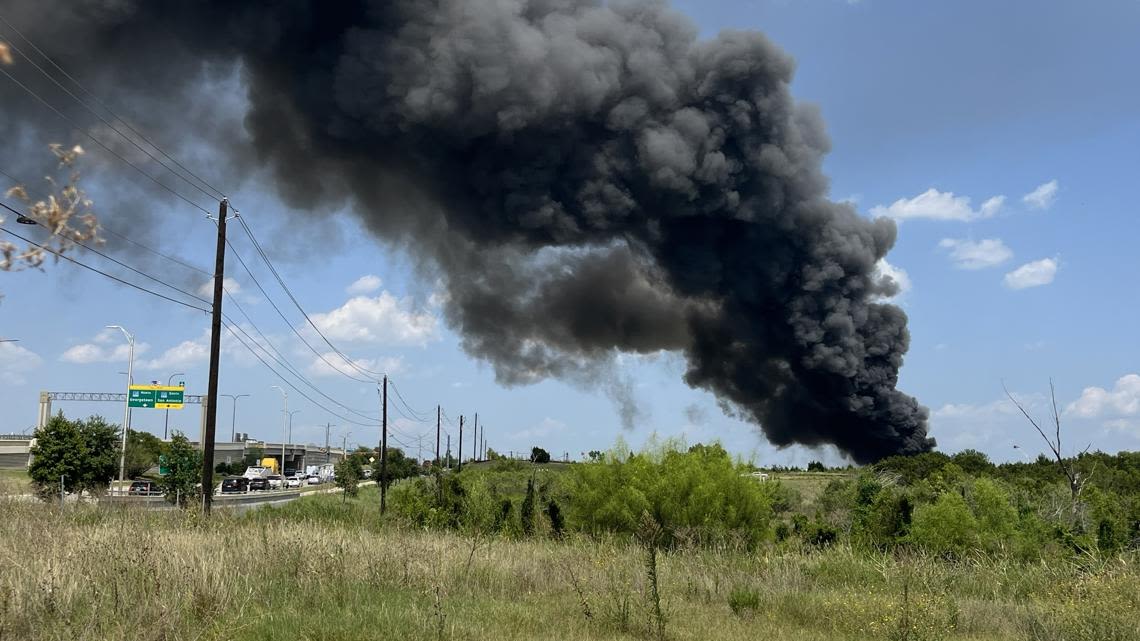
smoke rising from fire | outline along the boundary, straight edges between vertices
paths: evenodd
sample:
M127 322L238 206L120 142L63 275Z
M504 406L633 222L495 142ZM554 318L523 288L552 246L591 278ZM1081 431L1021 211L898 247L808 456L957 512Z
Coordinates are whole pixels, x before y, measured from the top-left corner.
M12 17L68 69L95 80L108 64L132 71L115 92L152 103L165 92L180 93L220 66L239 64L250 102L244 124L255 151L227 161L272 170L279 192L291 205L321 210L348 202L380 237L407 248L426 273L438 274L448 291L445 314L469 354L492 363L499 381L513 385L553 377L585 383L609 376L615 398L633 421L627 383L606 366L620 353L682 352L687 361L686 383L710 391L756 423L776 446L833 444L859 462L930 449L926 409L896 387L909 339L903 310L878 301L895 287L874 270L896 240L894 222L861 218L849 205L828 201L820 162L830 146L818 112L793 100L789 91L794 61L757 32L730 31L702 41L689 21L662 2L565 0L427 0L210 2L57 0L25 3Z

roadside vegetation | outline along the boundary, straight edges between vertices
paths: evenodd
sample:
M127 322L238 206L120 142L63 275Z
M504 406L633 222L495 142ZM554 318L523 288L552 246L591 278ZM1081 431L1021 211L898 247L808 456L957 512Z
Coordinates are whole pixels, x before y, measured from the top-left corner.
M279 508L265 508L240 516L219 512L206 521L192 509L161 514L93 506L0 502L0 517L8 526L0 537L0 638L65 639L140 638L197 639L373 638L385 630L398 630L404 639L802 639L1122 641L1140 638L1140 454L1082 454L1060 466L1051 459L995 466L977 452L893 458L859 470L767 471L767 481L716 445L687 446L667 440L635 452L621 444L578 465L497 460L395 481L388 494L388 513L381 516L377 488L304 498ZM1082 480L1079 494L1072 493L1069 473ZM344 480L359 473L345 465Z

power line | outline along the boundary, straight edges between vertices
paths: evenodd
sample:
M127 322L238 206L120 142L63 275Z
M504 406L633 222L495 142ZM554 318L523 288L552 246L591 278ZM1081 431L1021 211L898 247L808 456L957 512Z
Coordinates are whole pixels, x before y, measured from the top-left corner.
M389 382L396 393L397 398L411 414L415 416L418 422L429 423L431 419L423 417L427 416L425 413L416 411L406 401L400 392L394 381L390 377Z
M214 276L212 273L183 261L177 258L158 251L104 226L100 226L102 230L120 239L154 255L165 259L183 267L205 275L211 278Z
M241 326L235 323L226 314L222 315L253 343L259 347L274 360L315 392L345 410L369 420L375 420L374 418L358 411L342 403L321 390L299 372L296 367L290 364L275 346L264 335L256 326L230 293L226 291L227 295L266 344L269 344L280 357L280 359L275 357L267 350L245 332ZM167 287L207 305L213 305L208 301L196 295L169 284L134 267L112 257L81 242L73 241L78 245L130 271ZM18 211L1 202L0 206L18 215L22 215ZM4 231L18 237L23 238L14 233L4 229ZM161 295L146 289L140 288L151 293L161 296ZM24 241L35 244L25 238ZM202 309L195 306L194 309ZM209 311L204 309L200 311ZM116 278L122 282L127 283Z
M351 380L364 383L375 383L375 380L356 378L327 360L324 355L314 348L292 324L265 290L239 253L227 239L225 242L258 289L290 329L313 353L332 369ZM240 215L237 220L242 221Z
M231 302L235 304L257 334L273 351L273 354L247 333L227 316L225 318L247 337L251 343L255 344L273 360L304 384L318 394L344 410L368 420L377 420L376 418L348 406L321 390L299 371L261 331L253 322L228 291L226 293Z
M144 272L118 260L80 241L74 240L69 240L71 242L124 268L141 276L207 305L212 305L212 303L201 297L170 284L158 278ZM1 202L0 206L21 217L20 212ZM36 225L42 226L37 220ZM34 221L34 218L24 217Z
M205 313L210 313L209 309L195 306L148 289L92 267L65 254L35 242L0 226L0 230L28 244L39 248L67 261L120 283L168 301Z
M229 322L223 321L223 324L233 337L267 368L283 382L300 395L314 405L322 409L331 415L348 423L359 426L372 427L378 427L380 423L363 423L344 416L330 409L314 400L298 388L291 382L265 361L257 351L253 349L238 336Z
M124 163L128 165L157 185L193 207L209 216L211 212L199 205L137 166L120 154L112 149L75 122L69 117L13 76L1 66L0 73L51 110L58 116L88 138Z
M64 92L87 110L101 122L141 152L187 184L212 199L222 199L226 196L211 187L213 194L188 179L180 173L173 170L134 140L126 135L72 92L44 69L34 60L13 44L9 44L11 48L26 59L37 70ZM31 44L20 32L16 30L0 15L0 20L6 24L22 38ZM159 148L148 140L146 141L157 150ZM164 156L170 157L159 149ZM126 122L115 116L121 122Z
M120 116L97 96L71 75L0 14L0 22L2 22L65 77L77 86L83 93L91 98L96 104L109 113L118 121L182 170L214 192L217 199L226 199L225 194L218 190L170 155L141 132L136 129L126 120ZM38 65L25 54L16 49L21 54L39 69ZM41 68L41 72L46 74Z
M332 343L310 318L286 284L253 234L250 228L243 218L239 217L239 222L249 238L252 244L279 284L304 318L313 329L334 352L351 367L366 376L383 376L383 372L373 372L362 367L348 357ZM374 378L371 382L377 382Z

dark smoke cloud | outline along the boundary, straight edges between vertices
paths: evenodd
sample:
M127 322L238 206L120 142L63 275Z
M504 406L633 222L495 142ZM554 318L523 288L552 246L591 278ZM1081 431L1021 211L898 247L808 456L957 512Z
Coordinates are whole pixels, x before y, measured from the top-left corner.
M169 91L183 91L217 65L239 64L248 89L249 111L244 122L260 167L269 167L289 204L319 210L351 203L377 235L408 250L425 272L439 274L450 293L445 314L469 353L492 363L500 381L512 385L554 376L585 383L606 370L618 353L682 352L687 360L686 382L712 392L758 423L773 444L835 445L859 462L928 449L927 410L895 387L909 339L902 310L876 301L894 286L875 277L875 266L895 242L893 222L860 218L851 207L828 201L820 162L829 145L818 113L790 97L793 61L757 32L725 32L711 40L698 40L693 24L661 2L564 0L424 0L223 2L30 0L13 14L71 68L98 79L106 68L130 69L129 78L116 77L116 92L153 102Z

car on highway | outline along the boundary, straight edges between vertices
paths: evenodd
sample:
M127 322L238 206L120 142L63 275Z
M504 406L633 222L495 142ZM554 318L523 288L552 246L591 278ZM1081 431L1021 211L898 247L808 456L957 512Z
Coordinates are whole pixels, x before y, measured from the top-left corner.
M303 478L296 475L292 475L285 478L285 486L288 488L299 488L303 483Z
M261 491L270 489L270 483L267 477L256 477L248 480L248 489L251 491Z
M319 476L315 474L311 474L307 476L307 485L317 485L321 483L321 480Z
M250 480L244 477L235 477L227 477L222 480L220 487L220 493L245 493L249 491L249 484Z
M151 480L141 479L132 481L127 494L135 496L153 496L162 495L163 493L155 482Z
M269 489L282 489L285 485L285 477L281 475L271 475L267 477L269 484Z

